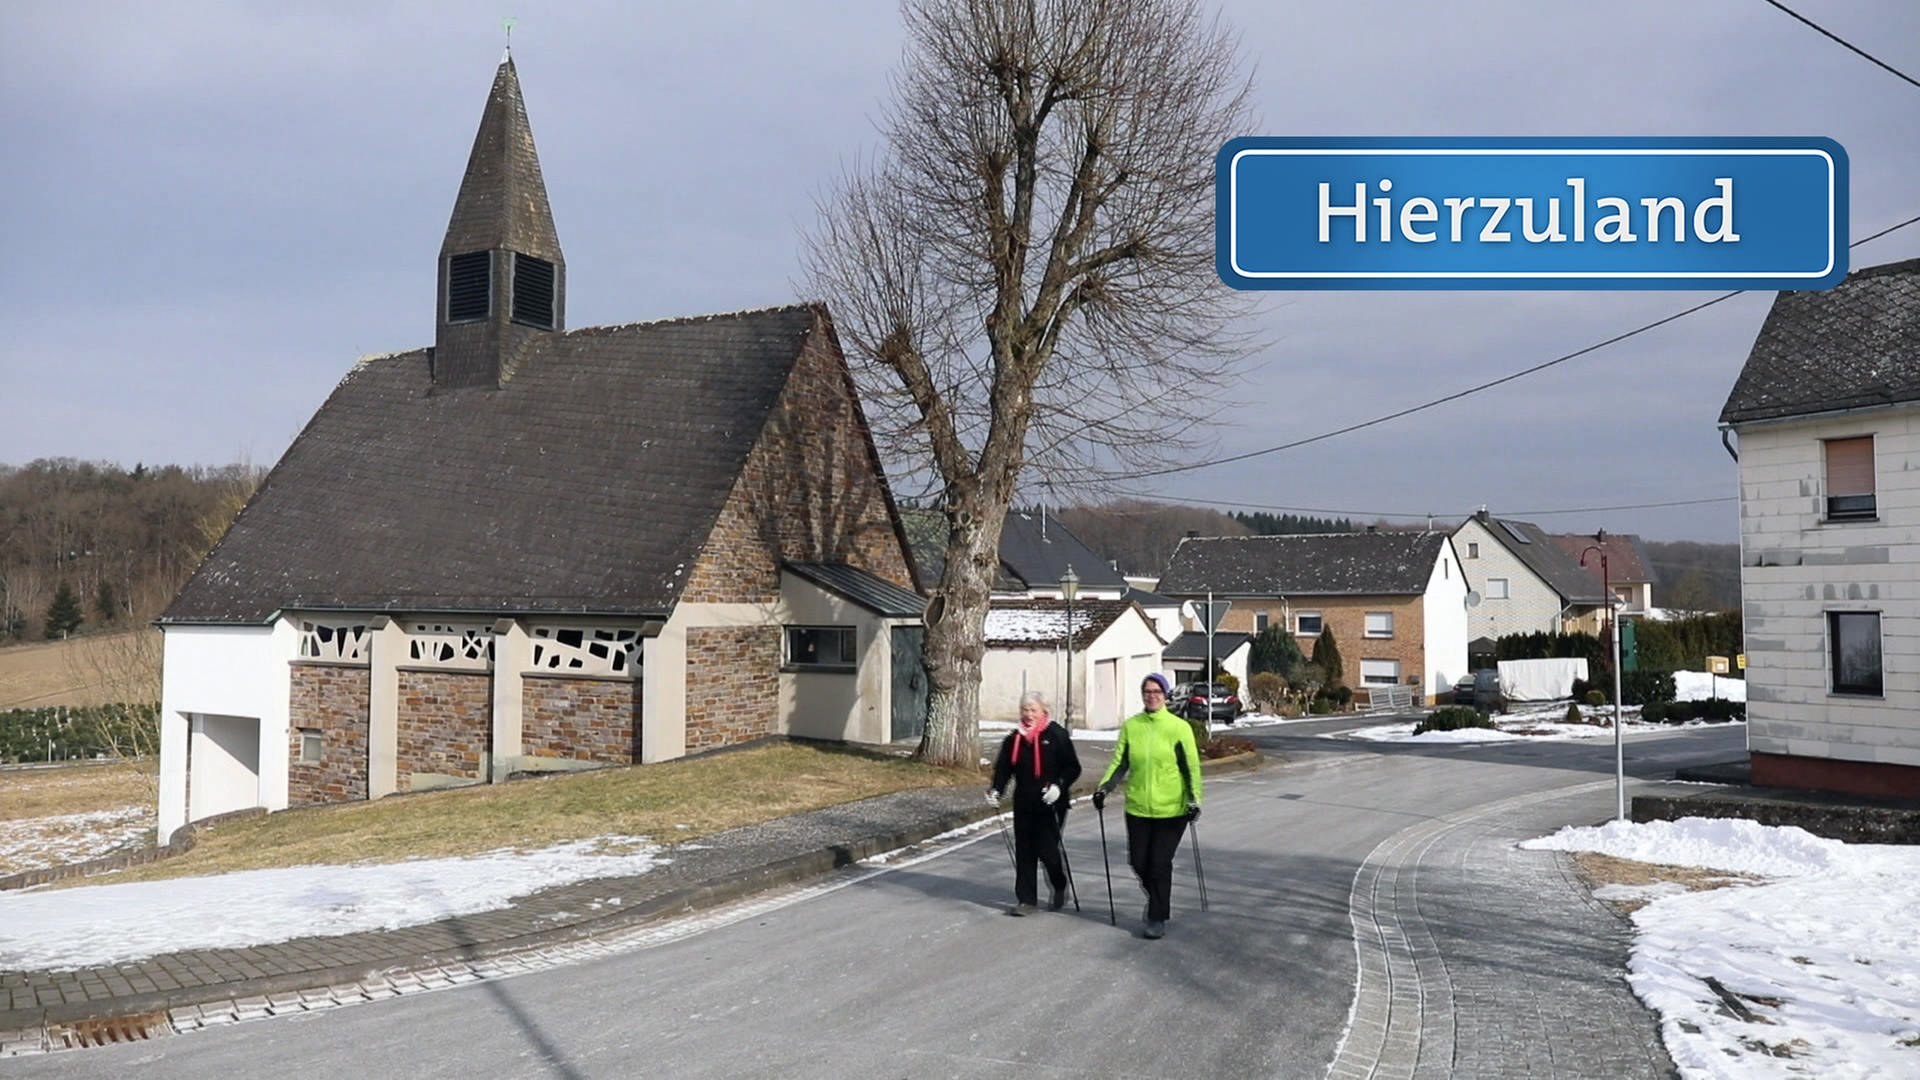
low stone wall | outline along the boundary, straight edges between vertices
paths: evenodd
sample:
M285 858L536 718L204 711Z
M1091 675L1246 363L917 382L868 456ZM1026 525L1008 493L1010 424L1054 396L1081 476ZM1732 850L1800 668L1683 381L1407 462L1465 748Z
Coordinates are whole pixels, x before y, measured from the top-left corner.
M1715 791L1681 796L1647 795L1635 796L1630 804L1633 821L1676 820L1687 817L1714 818L1741 818L1772 826L1795 826L1822 837L1853 843L1920 844L1920 807L1882 806L1812 798L1802 800L1770 789L1750 789L1746 792Z
M397 719L396 782L398 791L412 791L412 777L416 772L481 780L491 740L492 680L487 672L401 670L399 674L399 706Z
M526 675L522 679L522 753L528 756L633 765L640 758L641 688L640 681Z
M17 890L67 879L121 870L150 863L189 851L195 844L195 829L206 829L222 823L267 815L268 811L260 806L208 817L180 827L168 844L109 855L87 861L25 871L0 878L0 891Z
M337 665L295 664L292 669L288 770L288 807L367 799L368 740L370 677L369 668ZM319 730L323 743L319 762L302 761L303 729Z
M779 733L779 679L773 674L779 670L781 659L781 632L779 626L749 626L745 627L697 627L687 630L686 657L686 749L690 752L719 748Z

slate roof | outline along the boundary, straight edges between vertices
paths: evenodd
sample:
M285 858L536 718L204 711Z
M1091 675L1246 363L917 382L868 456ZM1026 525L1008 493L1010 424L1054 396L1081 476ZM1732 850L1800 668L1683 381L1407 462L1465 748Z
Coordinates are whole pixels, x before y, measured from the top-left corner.
M1719 417L1722 424L1736 424L1847 409L1920 401L1920 258L1855 271L1832 290L1779 292Z
M1058 645L1064 648L1068 621L1068 604L1064 600L1036 599L995 602L988 610L985 626L985 644L989 647L1037 648ZM1119 600L1076 600L1072 606L1073 645L1076 650L1087 648L1116 621L1134 608L1131 603Z
M162 622L259 623L280 609L642 615L665 614L672 604L810 334L831 332L823 308L794 306L724 315L543 334L514 380L503 389L434 390L427 349L365 360L343 379L163 616Z
M920 595L859 568L844 564L789 561L784 565L797 575L884 617L920 617L926 609L926 599Z
M1179 599L1162 595L1158 593L1131 586L1122 596L1122 599L1135 602L1144 607L1166 607L1177 606L1185 602Z
M1431 573L1449 538L1444 533L1391 531L1374 533L1329 533L1221 538L1184 538L1176 549L1158 587L1162 594L1191 598L1212 591L1218 596L1392 595L1425 593Z
M1617 584L1652 582L1655 578L1640 539L1636 534L1609 534L1599 543L1591 534L1550 534L1552 540L1562 553L1578 567L1579 556L1587 547L1598 544L1607 556L1606 578ZM1591 559L1585 571L1593 584L1598 585L1604 580L1599 558Z
M1563 603L1600 605L1608 602L1597 573L1591 576L1577 564L1577 553L1570 559L1551 536L1534 523L1491 516L1477 517L1492 536L1560 596ZM1525 538L1525 542L1515 539L1514 532Z
M1054 589L1070 563L1083 588L1127 589L1125 579L1105 560L1051 516L1046 519L1043 536L1039 515L1016 510L1009 512L1002 529L999 554L1000 562L992 588L996 593L1025 592L1032 588ZM923 587L934 588L938 583L944 570L946 527L944 516L937 510L902 508L901 514L910 552L916 564Z
M1186 631L1179 635L1164 648L1163 657L1168 660L1196 660L1205 661L1207 657L1207 634L1199 631ZM1226 658L1239 648L1252 640L1252 635L1235 632L1215 632L1213 644L1213 656L1216 661Z

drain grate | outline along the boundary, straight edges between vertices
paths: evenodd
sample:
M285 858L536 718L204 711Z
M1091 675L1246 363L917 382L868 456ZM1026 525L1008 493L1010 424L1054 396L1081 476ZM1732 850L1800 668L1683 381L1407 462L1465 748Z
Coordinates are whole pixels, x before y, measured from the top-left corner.
M135 1015L78 1021L70 1023L47 1025L48 1041L55 1047L71 1049L145 1040L171 1032L171 1025L164 1010Z

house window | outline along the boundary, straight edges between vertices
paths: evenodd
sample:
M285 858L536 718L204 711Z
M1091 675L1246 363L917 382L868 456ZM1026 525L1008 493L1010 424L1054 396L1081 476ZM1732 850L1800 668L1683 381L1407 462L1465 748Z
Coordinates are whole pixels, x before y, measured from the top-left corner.
M1370 638L1391 638L1393 634L1393 612L1367 612L1365 616L1364 636Z
M1400 663L1396 660L1362 659L1360 665L1361 682L1363 686L1391 686L1399 684Z
M786 630L786 665L793 668L852 670L856 667L856 631L854 627L828 627L788 626Z
M1485 595L1487 599L1509 599L1509 578L1487 578Z
M1255 614L1255 633L1257 634L1265 632L1269 625L1270 615L1266 612L1260 612Z
M1322 614L1318 612L1301 612L1296 614L1296 634L1303 636L1317 636L1322 632L1323 626Z
M1832 689L1834 693L1883 696L1884 690L1882 662L1880 612L1828 612L1828 627Z
M1449 560L1443 558L1442 562L1443 574L1443 580L1450 579L1450 565Z
M304 764L318 763L322 761L323 744L322 733L319 729L303 728L300 731L300 750L299 761Z
M1476 542L1468 542L1467 546L1468 552L1467 558L1476 559L1480 558L1479 551L1479 544Z
M1876 516L1876 504L1873 436L1824 440L1826 475L1826 519L1831 520L1852 520L1871 519Z

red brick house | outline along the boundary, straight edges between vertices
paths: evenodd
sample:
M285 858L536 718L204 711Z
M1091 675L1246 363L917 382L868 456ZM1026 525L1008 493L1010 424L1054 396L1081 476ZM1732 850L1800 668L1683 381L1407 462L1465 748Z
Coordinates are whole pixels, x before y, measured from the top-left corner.
M914 735L924 720L926 679L918 664L920 598L899 521L827 310L815 304L575 330L565 328L566 272L512 60L498 69L438 260L434 345L361 360L340 382L165 613L160 838L187 821L247 806L278 808L505 779L514 772L658 761L780 733L880 743Z

